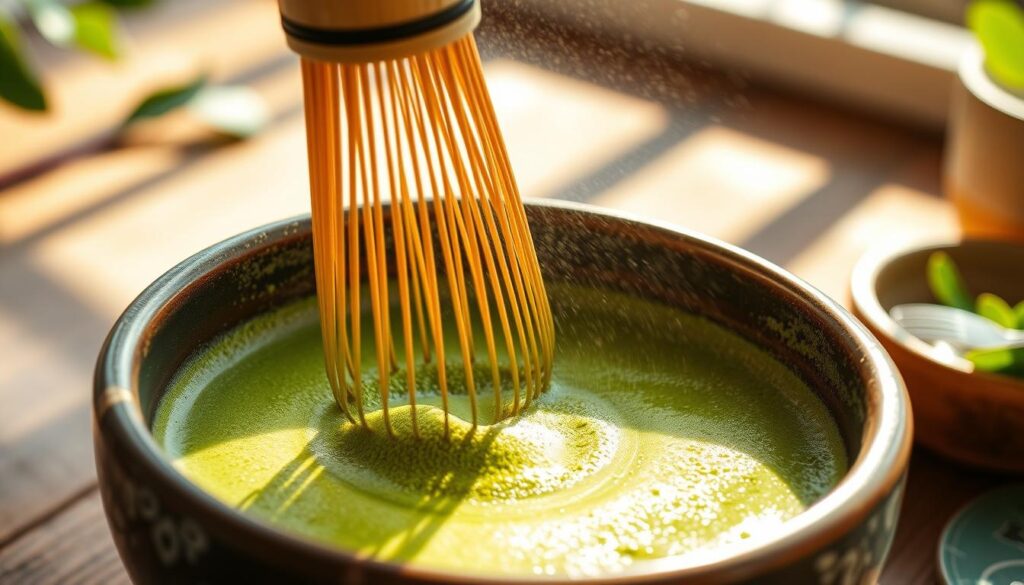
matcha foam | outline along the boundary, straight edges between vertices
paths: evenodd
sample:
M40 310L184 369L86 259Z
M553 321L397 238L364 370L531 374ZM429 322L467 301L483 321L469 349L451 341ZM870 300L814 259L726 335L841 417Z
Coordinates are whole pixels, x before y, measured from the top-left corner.
M827 409L792 372L745 340L703 319L652 303L580 289L551 287L559 342L551 388L518 417L471 429L464 395L452 396L451 437L444 437L443 412L426 376L416 411L421 436L413 437L409 405L395 404L390 411L396 437L388 437L379 411L367 414L369 430L348 422L335 404L323 370L315 304L303 301L247 323L199 353L180 372L157 410L153 432L177 468L193 481L229 505L292 532L368 556L434 568L481 574L580 576L613 573L645 559L687 554L766 536L826 493L847 471L843 443Z
M367 420L370 430L348 423L330 406L324 410L318 428L329 431L312 438L312 452L325 468L363 490L400 503L413 503L422 498L457 497L476 504L511 502L563 490L602 468L614 456L618 441L616 427L597 418L563 412L531 409L527 416L472 430L470 423L454 416L450 419L450 436L445 436L443 411L433 406L417 406L420 437L413 436L409 405L390 410L395 436L388 437L379 411L369 414Z

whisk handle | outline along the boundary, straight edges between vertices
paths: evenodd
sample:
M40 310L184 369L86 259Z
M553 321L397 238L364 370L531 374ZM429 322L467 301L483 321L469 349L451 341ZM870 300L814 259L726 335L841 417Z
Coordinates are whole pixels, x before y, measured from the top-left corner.
M404 57L446 45L470 33L480 21L479 0L366 0L339 2L335 0L279 0L282 23L289 46L300 55L323 61L364 63Z

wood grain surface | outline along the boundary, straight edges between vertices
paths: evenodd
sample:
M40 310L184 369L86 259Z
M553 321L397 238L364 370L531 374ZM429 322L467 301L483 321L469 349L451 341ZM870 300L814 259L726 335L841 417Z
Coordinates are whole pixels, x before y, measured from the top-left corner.
M128 581L109 537L95 486L88 407L92 366L102 339L118 314L145 285L185 256L244 229L308 210L305 145L297 62L285 49L272 0L177 0L131 15L126 23L134 56L114 66L50 49L32 40L57 109L47 116L25 115L0 104L0 395L0 583L118 583ZM694 64L665 61L625 45L583 38L545 24L523 21L513 10L490 3L480 37L489 79L517 173L527 195L589 202L673 222L740 244L796 272L840 301L845 301L850 267L867 247L912 237L957 235L951 209L939 196L941 141L748 82L742 76L704 70ZM897 539L882 584L933 583L937 537L948 517L969 498L1005 480L955 466L919 449L915 454ZM164 80L185 78L205 70L218 82L250 84L265 97L273 114L268 128L250 141L232 143L208 134L185 115L173 115L120 139L109 131L139 97Z

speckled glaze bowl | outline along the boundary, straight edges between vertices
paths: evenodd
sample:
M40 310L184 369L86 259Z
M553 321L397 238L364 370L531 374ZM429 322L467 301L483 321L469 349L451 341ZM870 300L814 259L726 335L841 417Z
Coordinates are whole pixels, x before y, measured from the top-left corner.
M589 580L593 583L874 583L892 541L912 442L909 404L899 375L877 341L837 304L788 273L751 254L701 236L576 205L529 204L527 211L546 280L626 292L703 315L760 345L804 379L830 409L843 436L852 466L832 492L766 538L700 555L640 562L624 573ZM309 218L279 222L232 238L189 258L160 278L135 300L113 328L99 356L94 391L95 448L100 485L108 521L125 566L135 583L511 583L517 580L477 578L370 560L284 533L223 504L189 482L164 458L149 429L157 404L176 370L196 349L245 320L315 291Z
M1002 472L1024 473L1024 380L977 371L969 361L945 356L898 325L889 315L889 310L898 303L935 302L926 282L927 260L931 253L944 250L956 263L966 284L973 293L992 292L1014 302L1024 297L1024 244L996 241L966 240L958 243L937 243L917 244L895 249L878 249L865 255L854 270L851 289L854 312L880 340L904 376L913 405L917 441L924 445L962 463Z

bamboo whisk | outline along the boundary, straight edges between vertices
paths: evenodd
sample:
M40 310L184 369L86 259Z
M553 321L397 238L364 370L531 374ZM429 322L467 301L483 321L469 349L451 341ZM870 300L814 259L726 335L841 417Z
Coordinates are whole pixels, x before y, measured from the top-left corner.
M390 411L397 404L410 404L412 432L418 436L417 391L429 384L439 398L448 434L451 395L466 395L473 427L480 423L478 397L489 386L493 396L493 422L518 413L549 386L554 347L553 322L524 210L485 83L472 31L480 15L476 1L434 0L341 3L281 0L282 16L290 44L301 53L309 158L316 279L327 374L338 406L350 421L367 426L368 411L379 409L388 433L394 434ZM370 373L364 367L364 344L372 349Z

